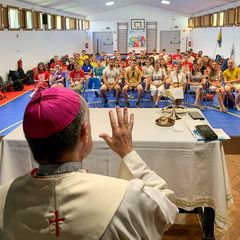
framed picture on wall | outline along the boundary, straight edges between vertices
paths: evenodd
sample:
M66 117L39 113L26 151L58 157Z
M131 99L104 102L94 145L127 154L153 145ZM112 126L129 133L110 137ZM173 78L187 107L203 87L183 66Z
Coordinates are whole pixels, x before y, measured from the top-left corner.
M131 19L131 29L134 30L144 30L145 28L145 20L143 19Z

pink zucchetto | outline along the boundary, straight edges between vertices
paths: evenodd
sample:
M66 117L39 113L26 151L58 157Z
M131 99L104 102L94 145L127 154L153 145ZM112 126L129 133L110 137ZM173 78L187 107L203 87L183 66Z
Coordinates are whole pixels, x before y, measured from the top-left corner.
M80 97L77 93L72 90L65 88L48 88L40 93L36 93L27 106L24 115L23 128L26 138L33 139L46 138L51 136L59 132L68 126L74 119L78 113L80 109Z

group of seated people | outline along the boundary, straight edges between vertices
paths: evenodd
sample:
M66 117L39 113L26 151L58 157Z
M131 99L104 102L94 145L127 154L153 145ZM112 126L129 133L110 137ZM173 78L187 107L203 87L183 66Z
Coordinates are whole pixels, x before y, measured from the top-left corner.
M37 92L49 87L64 87L66 79L69 78L70 88L80 93L83 87L83 83L90 88L95 87L100 88L100 94L103 100L104 107L108 105L107 92L111 90L115 92L116 102L116 106L119 106L119 100L122 91L125 101L125 105L129 108L128 90L137 90L137 98L136 107L141 107L141 100L143 95L150 90L154 106L157 107L162 96L164 97L167 89L175 88L182 89L183 92L188 91L196 92L194 106L203 110L203 95L204 91L209 90L216 93L219 103L221 112L227 112L228 110L224 104L226 95L233 103L239 112L240 110L240 69L234 66L234 60L228 59L228 67L223 73L220 69L220 64L207 56L203 56L201 50L196 54L191 49L182 54L178 48L173 55L167 54L164 48L160 54L154 49L151 55L142 50L138 56L133 49L124 59L117 50L110 57L104 52L99 56L92 55L90 58L83 49L81 54L75 52L67 63L65 72L62 71L63 63L59 60L59 56L55 55L48 71L44 63L39 63L37 69L35 76L36 85L31 97ZM236 101L232 92L237 90L238 94Z

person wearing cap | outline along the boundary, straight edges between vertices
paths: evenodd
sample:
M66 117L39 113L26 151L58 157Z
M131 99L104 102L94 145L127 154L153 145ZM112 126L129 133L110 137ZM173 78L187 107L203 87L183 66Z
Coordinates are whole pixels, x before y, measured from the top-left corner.
M78 239L86 240L97 239L107 240L112 239L144 239L159 240L169 225L173 224L178 210L172 202L174 195L172 191L168 189L165 181L149 168L135 151L132 142L132 131L134 123L134 117L132 113L128 118L128 111L125 107L122 113L120 108L116 108L117 120L112 110L109 115L112 131L111 137L106 133L100 133L100 138L104 139L110 148L121 157L120 176L125 179L120 179L87 173L82 165L82 161L90 152L92 148L92 142L89 112L85 100L75 92L66 88L50 88L40 93L36 93L27 106L24 114L23 129L33 156L39 165L38 169L17 178L10 183L0 186L0 238L17 240L30 239L46 240L51 239L73 240Z

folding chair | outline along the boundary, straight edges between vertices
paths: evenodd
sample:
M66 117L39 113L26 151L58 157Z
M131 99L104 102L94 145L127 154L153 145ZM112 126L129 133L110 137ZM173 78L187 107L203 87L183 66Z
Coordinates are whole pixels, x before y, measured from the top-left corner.
M85 81L83 83L83 87L82 94L86 101L89 102L93 101L94 99L95 98L100 96L100 94L101 82L99 78L89 78L88 85L87 87Z

